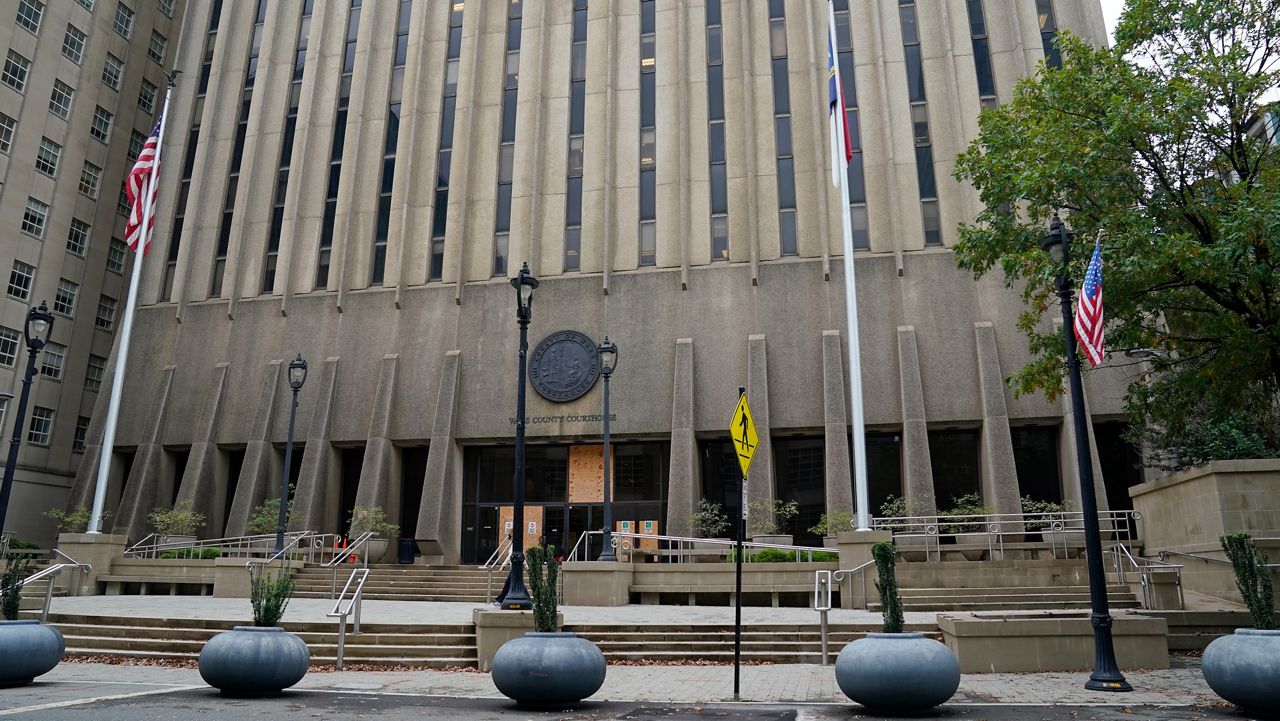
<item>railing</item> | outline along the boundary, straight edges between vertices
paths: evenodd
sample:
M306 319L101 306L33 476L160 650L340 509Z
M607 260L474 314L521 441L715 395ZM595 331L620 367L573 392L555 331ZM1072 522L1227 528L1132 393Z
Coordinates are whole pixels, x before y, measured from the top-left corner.
M340 549L340 553L323 565L331 570L331 599L336 598L336 577L339 568L355 554L363 549L374 535L370 530L360 535L357 539ZM368 553L361 553L357 556L361 559L361 568L368 569Z
M1157 553L1159 558L1162 562L1169 556L1177 556L1195 559L1204 562L1230 566L1233 564L1228 560L1193 553L1168 550L1162 550ZM1269 569L1280 569L1280 563L1268 563L1263 566Z
M317 553L323 558L323 554L328 547L329 541L338 537L334 534L320 534L309 531L303 531L286 538L286 542L280 551L275 552L265 558L252 558L246 562L246 568L252 578L256 570L260 572L275 561L279 561L282 572L288 562L294 555L303 555L305 548L306 562L312 562Z
M8 555L10 540L12 537L12 532L0 532L0 559L7 559Z
M327 616L339 619L339 629L336 656L336 669L341 670L344 665L345 642L347 619L350 614L354 616L353 634L360 635L360 618L363 590L369 574L367 565L353 570L336 601L333 609ZM352 592L348 599L348 591ZM350 588L355 584L354 591ZM345 600L346 606L342 608Z
M1128 547L1121 543L1117 543L1104 550L1104 557L1109 551L1112 559L1112 569L1117 573L1120 584L1128 584L1128 573L1138 573L1144 608L1151 609L1157 605L1154 590L1153 573L1173 574L1174 581L1178 594L1178 610L1184 608L1183 588L1181 574L1183 566L1158 560L1133 556Z
M1039 535L1042 543L1047 542L1056 558L1060 549L1065 557L1070 549L1084 547L1084 516L1082 512L1034 513L912 516L872 518L872 529L892 531L900 552L912 550L912 546L922 546L927 559L931 553L940 561L944 538L962 546L985 546L991 558L1003 558L1007 543L1024 542L1028 536ZM1100 511L1098 515L1099 530L1105 540L1131 542L1135 539L1130 521L1141 520L1141 515L1136 511Z
M613 544L619 555L626 553L632 563L644 551L655 551L655 555L677 563L695 559L709 551L718 556L727 555L735 550L739 542L731 540L645 534L623 531L614 531L611 535ZM744 561L750 561L753 556L764 549L773 549L788 552L795 552L797 560L812 561L815 553L837 553L834 549L818 547L750 542L743 542ZM566 561L591 560L585 557L588 536L604 534L602 530L591 530L583 533L565 558ZM658 547L653 549L639 548L639 541L653 541Z
M206 549L217 549L220 557L234 557L253 558L271 554L274 547L276 537L274 533L209 539L186 540L172 541L169 536L151 533L124 551L124 556L128 558L159 558L164 552L195 549L197 553ZM321 535L310 531L300 531L284 534L286 544L301 537L314 541ZM317 554L323 555L325 545L321 543L307 544L306 549L309 563L314 561Z
M874 565L875 561L868 561L851 569L842 569L832 572L831 580L834 585L841 587L841 599L853 598L852 590L855 577L860 577L862 590L860 608L867 609L869 605L869 599L867 591L867 574L866 569ZM849 594L845 595L844 585L847 581L849 588Z
M92 571L91 564L79 562L75 559L57 549L53 549L54 553L63 558L66 562L53 564L15 583L20 588L24 588L28 585L44 579L47 583L46 590L40 617L41 622L47 622L48 618L55 581L58 575L65 569L76 568L83 573L88 573Z
M492 602L495 597L493 593L493 582L495 570L500 570L509 566L512 553L512 537L508 534L481 567L486 570L486 596L487 602Z

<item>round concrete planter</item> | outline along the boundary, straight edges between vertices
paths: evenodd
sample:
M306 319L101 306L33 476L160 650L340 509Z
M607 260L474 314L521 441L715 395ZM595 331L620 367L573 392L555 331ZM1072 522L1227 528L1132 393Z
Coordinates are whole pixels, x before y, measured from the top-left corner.
M24 685L32 682L34 678L50 671L59 663L65 649L65 640L57 629L34 620L0 621L0 688Z
M1234 635L1220 637L1209 644L1202 656L1202 670L1205 680L1214 692L1225 700L1246 710L1267 716L1280 715L1280 650L1280 630L1237 629Z
M199 656L199 671L205 682L228 695L241 696L260 696L278 693L300 681L308 670L310 655L306 644L297 636L279 627L238 626L232 630L217 634L206 643Z
M390 547L390 539L381 537L372 537L366 543L366 552L370 563L383 563Z
M789 534L773 534L771 535L760 535L752 536L752 542L766 544L788 546L793 545L793 536Z
M960 678L960 668L954 653L945 645L920 633L870 633L864 638L853 641L840 652L835 667L836 683L850 699L868 708L890 714L922 712L947 701L958 689Z
M507 642L499 648L493 659L491 677L499 691L523 706L556 707L573 706L598 691L605 679L606 664L603 652L592 642L568 632L545 633L531 632Z

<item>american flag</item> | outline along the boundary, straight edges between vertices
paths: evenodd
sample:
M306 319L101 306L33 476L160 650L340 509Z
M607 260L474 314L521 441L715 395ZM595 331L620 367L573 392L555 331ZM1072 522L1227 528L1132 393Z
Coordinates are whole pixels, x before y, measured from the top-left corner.
M1092 366L1096 367L1102 362L1104 354L1103 304L1102 291L1101 246L1100 239L1096 242L1094 252L1085 274L1074 324L1074 332Z
M163 120L162 116L157 122L144 144L126 180L126 198L130 207L125 229L126 239L131 249L137 251L139 242L143 242L142 251L144 255L149 249L151 234L155 221L156 193L150 188L154 170L158 177L158 138ZM145 234L142 229L144 213L149 221Z
M833 185L839 185L841 174L846 172L853 155L853 150L845 107L837 53L836 30L834 10L833 4L828 0L828 9L829 13L827 70L829 97L829 118L832 160Z

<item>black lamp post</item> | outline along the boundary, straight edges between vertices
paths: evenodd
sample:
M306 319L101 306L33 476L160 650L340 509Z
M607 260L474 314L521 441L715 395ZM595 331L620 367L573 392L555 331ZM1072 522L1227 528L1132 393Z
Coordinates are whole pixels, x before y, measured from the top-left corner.
M282 476L280 497L278 507L278 518L274 553L281 553L284 548L284 537L287 520L288 498L288 488L292 469L291 460L295 428L296 412L298 404L298 394L306 379L308 370L308 363L299 355L288 365L288 379L292 394L292 401L284 465Z
M1112 620L1109 611L1091 459L1089 450L1080 367L1074 333L1072 304L1073 290L1069 267L1069 247L1072 234L1055 212L1049 230L1040 245L1060 267L1056 285L1064 322L1063 329L1070 388L1086 547L1088 576L1090 585L1091 617L1095 643L1095 668L1085 686L1089 690L1112 691L1132 691L1118 667L1113 647Z
M506 591L499 606L505 610L532 610L532 603L524 583L524 555L523 550L524 528L525 462L525 424L527 333L531 318L532 295L539 283L525 262L516 277L509 280L516 292L519 341L518 379L516 419L515 479L511 565Z
M617 345L609 340L607 336L597 348L601 362L601 370L604 380L603 403L603 480L604 516L603 549L598 561L617 561L611 539L613 527L612 502L612 488L610 434L609 384L617 359Z
M51 333L54 317L43 300L39 307L29 309L24 329L25 340L28 350L28 364L24 379L3 477L3 483L0 487L0 533L3 533L7 511L21 440L30 388L33 378L38 372L36 361L38 353L46 344Z

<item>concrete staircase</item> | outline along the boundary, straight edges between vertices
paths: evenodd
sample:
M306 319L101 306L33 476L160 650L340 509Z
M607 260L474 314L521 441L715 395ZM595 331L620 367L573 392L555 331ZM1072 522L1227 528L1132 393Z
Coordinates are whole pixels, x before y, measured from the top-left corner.
M104 655L154 659L195 660L207 639L242 623L193 619L122 618L53 613L48 621L63 633L68 656ZM413 625L364 623L360 635L347 634L344 659L347 664L399 665L429 668L476 667L477 661L474 627L470 624ZM286 623L285 629L301 637L309 645L312 665L334 664L337 644L336 623Z
M904 611L961 611L1090 609L1089 586L1043 586L980 588L926 588L900 589ZM1127 585L1110 585L1107 589L1111 609L1140 607L1140 601ZM870 610L881 611L881 604L875 602L870 605Z
M364 599L375 600L443 601L484 603L487 599L486 594L488 571L478 566L429 566L382 564L372 564L364 590ZM309 565L295 575L297 585L294 596L300 598L330 598L333 580L332 569ZM343 565L337 571L337 586L340 590L356 565ZM493 593L499 593L506 574L505 570L494 570Z
M571 624L563 628L598 644L608 661L642 660L669 663L700 661L732 662L734 655L734 627L730 624L667 625L647 624L623 625ZM760 624L742 627L742 659L751 661L773 663L821 663L821 638L819 624ZM869 633L882 631L880 623L830 625L828 650L831 664L844 645ZM905 630L923 632L940 639L936 623L907 625Z
M905 611L957 611L1087 609L1090 605L1087 569L1083 559L1064 559L898 562L896 572ZM1141 602L1127 585L1109 584L1107 588L1111 608L1138 608ZM868 586L872 597L871 610L881 610L873 588Z

